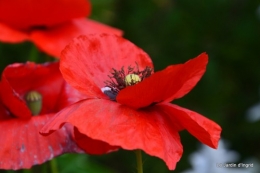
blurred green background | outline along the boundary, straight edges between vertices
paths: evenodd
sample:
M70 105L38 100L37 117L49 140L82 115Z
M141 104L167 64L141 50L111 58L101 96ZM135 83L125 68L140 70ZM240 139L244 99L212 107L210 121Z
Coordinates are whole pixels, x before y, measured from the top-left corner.
M205 75L195 88L186 96L173 102L179 105L200 113L217 122L223 128L222 137L230 142L230 149L238 151L241 156L240 161L250 157L260 158L260 120L252 123L246 120L246 112L253 105L259 102L260 72L260 0L196 0L115 0L92 0L93 10L90 18L124 30L124 37L140 47L150 55L154 63L155 70L160 70L171 64L182 63L198 55L203 52L207 52L209 56L209 64ZM60 173L137 173L134 151L121 151L101 156L94 156L71 154L63 155L55 159ZM27 42L17 45L0 43L0 72L8 64L16 62L25 62L29 59L38 62L52 59L43 53L39 53L32 43ZM174 172L180 172L191 167L187 157L198 148L199 142L186 131L182 131L180 135L184 149L184 153ZM146 155L144 153L144 173L165 173L170 172L162 160ZM49 172L50 162L43 165L33 167L31 171L36 172ZM13 171L6 171L0 170L1 173L24 172L31 172L27 170Z

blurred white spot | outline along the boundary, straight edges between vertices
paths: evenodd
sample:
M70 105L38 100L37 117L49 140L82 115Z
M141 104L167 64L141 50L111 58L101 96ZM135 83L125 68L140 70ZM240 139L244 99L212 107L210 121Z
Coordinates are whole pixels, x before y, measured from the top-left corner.
M246 114L246 119L250 122L254 122L260 120L260 103L258 103L249 108ZM260 7L259 5L259 9L260 11ZM260 94L260 89L259 92Z
M224 166L226 163L237 164L239 164L235 162L239 160L239 155L237 152L228 150L227 147L228 143L220 139L219 145L217 150L213 149L205 145L202 145L200 149L196 152L190 155L189 159L192 166L192 170L187 170L181 173L256 173L258 163L255 159L253 163L255 167L252 168L239 168L235 166L231 168L231 166L228 168ZM242 162L246 164L248 163L252 163L253 162Z
M260 103L259 103L255 105L248 109L250 110L247 111L247 115L246 117L249 122L254 122L260 120Z

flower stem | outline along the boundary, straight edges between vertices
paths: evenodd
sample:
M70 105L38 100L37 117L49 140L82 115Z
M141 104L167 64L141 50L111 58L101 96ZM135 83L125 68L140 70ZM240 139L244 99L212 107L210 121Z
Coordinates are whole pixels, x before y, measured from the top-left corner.
M38 49L34 46L33 45L29 54L28 60L32 62L37 62L37 61L39 57L37 56L39 56L38 51Z
M139 150L135 150L136 157L137 163L137 167L138 173L143 173L143 167L142 158L142 154L141 150L137 149Z
M23 169L22 173L32 173L32 170L30 169Z
M51 172L54 173L58 173L58 169L56 160L54 159L53 159L49 162L50 164Z

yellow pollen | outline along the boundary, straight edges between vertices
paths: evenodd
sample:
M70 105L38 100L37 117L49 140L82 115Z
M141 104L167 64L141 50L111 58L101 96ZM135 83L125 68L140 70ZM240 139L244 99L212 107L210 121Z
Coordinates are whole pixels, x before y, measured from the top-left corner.
M139 75L133 74L128 74L125 78L125 84L128 86L133 85L141 81L141 77L140 79Z

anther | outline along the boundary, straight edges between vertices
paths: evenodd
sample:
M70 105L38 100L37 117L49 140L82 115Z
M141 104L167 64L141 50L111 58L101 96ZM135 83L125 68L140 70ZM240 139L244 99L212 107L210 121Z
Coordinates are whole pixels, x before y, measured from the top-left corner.
M119 70L112 68L111 73L111 75L108 75L108 76L110 80L108 80L104 81L105 85L105 87L101 89L103 93L107 95L110 99L111 100L115 101L116 99L116 97L120 91L121 90L129 86L135 85L136 84L142 81L146 78L150 76L152 74L153 70L151 67L147 67L144 69L140 71L137 62L135 67L128 66L127 70L123 69L125 68L123 67Z

